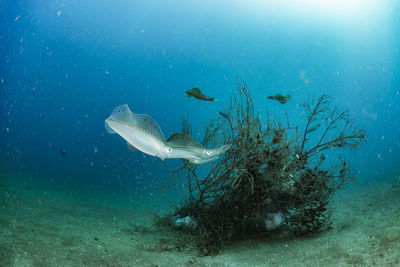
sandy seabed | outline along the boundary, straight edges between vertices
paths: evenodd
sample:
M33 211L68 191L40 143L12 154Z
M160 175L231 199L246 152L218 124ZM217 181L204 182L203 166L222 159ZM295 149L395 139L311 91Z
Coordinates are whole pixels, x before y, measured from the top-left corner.
M144 198L136 198L81 191L66 191L0 186L0 266L232 266L400 266L400 185L382 184L355 185L338 193L332 201L333 215L333 229L315 237L292 239L278 238L237 242L226 247L222 254L214 256L200 256L194 248L190 247L177 249L173 246L168 250L168 239L165 234L154 231L135 231L133 225L152 226L152 214L172 210L167 201L155 193Z

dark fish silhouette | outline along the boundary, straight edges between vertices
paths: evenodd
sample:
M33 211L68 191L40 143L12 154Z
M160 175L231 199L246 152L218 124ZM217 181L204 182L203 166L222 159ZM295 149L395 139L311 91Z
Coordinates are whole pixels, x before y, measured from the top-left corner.
M60 149L60 155L63 157L67 156L66 155L66 150L64 149Z
M193 88L189 90L186 90L185 92L188 96L189 97L195 97L197 99L207 101L214 101L215 99L216 98L209 97L204 95L199 88Z
M290 95L284 96L280 95L282 94L278 94L274 96L269 96L265 98L269 99L276 100L280 102L282 104L284 104L291 99L291 96Z
M220 116L221 116L226 119L229 120L229 116L226 114L222 112L218 112Z

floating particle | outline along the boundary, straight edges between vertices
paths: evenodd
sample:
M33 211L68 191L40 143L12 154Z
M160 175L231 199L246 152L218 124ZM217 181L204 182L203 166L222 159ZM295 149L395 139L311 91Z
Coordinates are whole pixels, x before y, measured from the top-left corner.
M63 11L59 10L57 12L57 16L60 16L62 12Z
M300 72L299 78L300 76L300 79L304 79L305 77L305 72L306 71L302 70Z

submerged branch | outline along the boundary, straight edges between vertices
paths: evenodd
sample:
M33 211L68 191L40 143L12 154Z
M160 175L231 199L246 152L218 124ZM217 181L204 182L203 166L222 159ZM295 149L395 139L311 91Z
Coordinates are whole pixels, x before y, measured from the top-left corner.
M303 134L299 137L297 133L298 127L290 127L289 118L285 125L276 119L271 119L267 113L265 127L262 126L245 82L237 79L237 92L232 98L224 116L211 121L206 128L202 142L203 146L214 146L230 143L231 149L222 154L219 159L211 163L208 170L200 169L186 161L182 161L183 165L171 173L170 180L175 182L183 176L187 179L190 195L188 201L178 209L175 215L181 217L189 216L197 222L198 246L205 254L211 253L209 247L220 248L226 242L238 239L248 238L250 234L257 234L270 231L265 229L266 222L271 214L279 214L284 222L276 226L298 235L313 233L326 229L330 216L327 206L332 195L346 184L355 180L348 165L339 158L338 163L328 167L325 161L325 153L337 148L354 150L366 139L365 131L358 129L349 118L348 111L330 107L330 97L324 95L303 105L305 109L307 122ZM184 121L183 128L185 133L191 134L191 128L188 121ZM321 133L318 138L310 139L309 136L312 131L315 138L317 132ZM297 130L293 136L290 131Z

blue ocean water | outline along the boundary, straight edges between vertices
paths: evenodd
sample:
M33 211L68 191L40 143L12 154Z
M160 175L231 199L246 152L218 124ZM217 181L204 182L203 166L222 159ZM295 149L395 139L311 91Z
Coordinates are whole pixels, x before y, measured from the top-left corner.
M125 142L118 136L109 135L104 128L104 121L116 106L127 103L133 112L150 114L159 124L166 136L181 130L181 118L188 117L192 123L195 134L200 140L206 124L228 105L229 99L235 91L237 77L246 81L262 120L266 118L266 108L271 115L284 119L285 111L293 124L303 125L304 121L301 104L310 97L325 94L332 96L335 102L348 108L357 123L368 131L368 140L357 152L347 154L359 181L390 179L400 173L400 4L396 1L328 1L326 6L316 1L217 1L43 1L2 1L0 3L0 47L1 51L0 88L1 97L0 116L0 171L8 183L26 186L37 185L59 188L90 188L134 192L155 182L160 184L168 178L164 164L174 167L179 161L169 159L165 164L157 158L127 151ZM185 90L198 86L205 94L217 98L216 102L204 102L186 97ZM290 94L293 99L284 105L265 99L267 95ZM65 156L60 155L60 150L65 151Z

